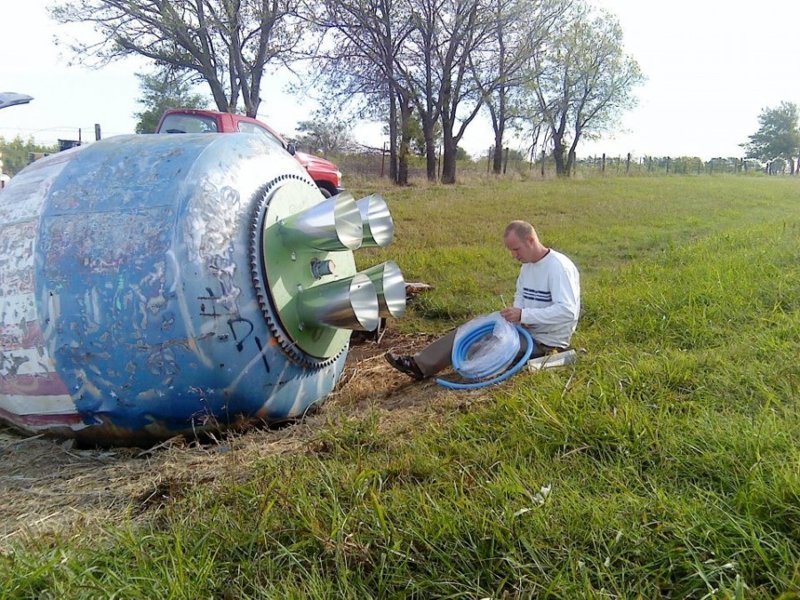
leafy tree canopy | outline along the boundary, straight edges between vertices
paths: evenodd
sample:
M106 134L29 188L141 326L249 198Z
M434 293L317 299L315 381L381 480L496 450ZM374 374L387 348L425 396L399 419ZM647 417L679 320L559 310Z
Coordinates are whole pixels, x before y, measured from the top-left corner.
M591 138L614 127L622 113L636 104L634 90L644 79L638 64L624 49L622 30L617 19L606 11L594 9L585 1L576 1L552 34L552 38L535 54L533 63L535 74L532 90L536 99L536 114L541 116L549 131L557 173L569 177L579 141L583 138Z
M412 112L407 125L407 129L410 140L410 149L416 155L422 157L426 155L426 150L425 133L421 122L417 115ZM441 141L441 125L438 121L433 123L432 128L432 135L435 146L438 146Z
M3 163L2 172L12 176L16 174L31 162L31 154L48 154L58 152L58 145L48 146L35 143L33 138L29 137L25 142L19 135L13 139L8 141L0 136L0 151Z
M191 92L191 84L170 70L166 69L151 75L145 74L137 74L142 92L141 96L138 101L145 109L133 115L139 120L134 131L139 134L155 132L161 116L167 108L204 108L208 105L205 97Z
M195 2L180 0L62 0L49 9L52 16L61 23L90 24L98 35L93 38L83 38L72 43L71 49L78 60L107 62L131 55L138 55L164 66L195 76L208 84L217 108L221 111L235 112L241 100L248 116L256 117L261 100L260 92L265 69L271 63L281 61L290 56L300 42L303 31L296 13L296 2L292 0L206 0Z
M299 135L296 140L297 144L313 153L319 153L325 156L335 153L346 152L353 149L355 144L351 136L352 123L340 115L326 113L322 111L315 111L311 119L299 122L297 128Z
M784 159L790 166L791 174L795 172L795 159L800 153L800 130L798 126L798 108L796 104L784 101L777 108L764 108L758 117L759 129L753 134L749 136L749 142L742 144L747 153L747 158L755 158L770 163L779 159Z

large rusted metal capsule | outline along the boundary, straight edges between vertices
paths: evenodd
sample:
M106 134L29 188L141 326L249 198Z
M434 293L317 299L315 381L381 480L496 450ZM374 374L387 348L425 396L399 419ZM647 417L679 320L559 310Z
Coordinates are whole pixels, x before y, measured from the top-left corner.
M359 205L347 192L325 201L305 172L283 149L255 135L207 135L119 136L42 159L22 171L0 194L0 311L2 318L0 381L0 418L18 428L105 444L145 443L181 433L220 428L253 420L280 421L301 415L330 392L341 375L352 329L376 328L383 314L401 315L404 308L404 280L394 264L357 274L352 249L386 244L394 230L383 199L372 197Z

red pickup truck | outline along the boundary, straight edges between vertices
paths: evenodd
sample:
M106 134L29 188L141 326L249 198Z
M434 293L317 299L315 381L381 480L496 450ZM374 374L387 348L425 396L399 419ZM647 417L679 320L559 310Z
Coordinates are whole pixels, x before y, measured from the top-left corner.
M293 144L287 142L276 132L264 123L255 119L241 115L208 110L178 108L166 110L160 120L156 133L201 133L218 132L222 133L239 132L260 134L279 144L292 155L307 171L325 197L329 197L342 191L341 182L341 173L335 164L323 158L297 151Z

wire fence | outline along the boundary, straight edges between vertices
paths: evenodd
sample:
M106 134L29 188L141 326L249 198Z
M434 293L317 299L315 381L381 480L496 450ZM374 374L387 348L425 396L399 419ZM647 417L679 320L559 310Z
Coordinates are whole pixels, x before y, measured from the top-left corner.
M698 157L636 156L631 154L613 156L602 154L575 159L572 164L570 175L578 177L691 175L739 174L744 175L769 173L774 174L789 172L787 164L769 167L755 160L735 157L723 157L704 160ZM345 176L370 177L389 177L389 154L378 151L345 154L327 157L336 163ZM550 178L556 176L556 165L551 155L540 156L534 161L523 159L516 153L504 152L499 176L519 176L527 178ZM457 174L492 175L494 170L491 149L482 160L469 159L457 161ZM414 156L409 158L409 179L425 179L427 174L424 158ZM436 157L436 180L441 176L441 156Z
M608 156L604 154L580 159L576 161L575 168L600 173L636 175L657 174L678 174L682 175L697 174L731 174L763 172L764 169L759 161L735 157L720 157L705 161L698 157L642 156L634 156L630 154L624 156Z
M614 155L600 154L576 159L572 162L570 175L577 177L679 175L752 174L777 174L794 172L788 163L781 160L765 165L756 160L736 157L722 157L705 160L698 157L638 156L629 153L625 155ZM520 152L504 149L499 173L494 173L493 157L495 148L489 148L480 159L463 158L457 161L456 176L512 176L526 178L551 178L557 176L555 163L551 155L542 153L533 160L527 159ZM325 157L335 162L346 178L388 178L391 172L388 148L372 148L362 147L355 151L331 154ZM422 156L410 155L408 161L408 177L410 181L427 179L426 159ZM58 151L80 144L80 141L59 139ZM438 181L441 177L441 153L436 155L434 180ZM43 153L30 152L28 156L28 162L38 159ZM95 138L100 139L100 127L95 125ZM315 153L314 149L302 149ZM5 169L13 174L14 169Z

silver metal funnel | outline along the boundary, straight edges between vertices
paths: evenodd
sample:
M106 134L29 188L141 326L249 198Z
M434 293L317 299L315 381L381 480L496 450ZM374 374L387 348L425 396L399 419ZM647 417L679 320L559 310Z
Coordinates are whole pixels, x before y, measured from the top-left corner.
M298 314L304 327L316 326L320 325L344 329L374 331L379 325L379 303L375 286L369 277L360 272L351 277L315 286L301 292L297 298Z
M363 247L386 247L393 241L394 224L386 202L380 194L373 194L357 201L363 223Z
M406 307L406 291L404 278L397 264L393 261L388 261L361 272L371 280L376 290L379 303L379 313L381 317L390 316L396 318L402 317L405 313Z
M362 246L363 228L361 212L350 192L343 192L308 208L301 212L293 214L280 222L280 230L284 245L290 248L307 247L325 251L354 250Z

